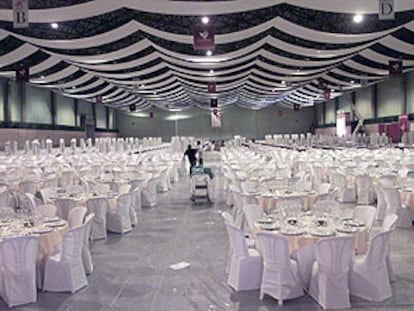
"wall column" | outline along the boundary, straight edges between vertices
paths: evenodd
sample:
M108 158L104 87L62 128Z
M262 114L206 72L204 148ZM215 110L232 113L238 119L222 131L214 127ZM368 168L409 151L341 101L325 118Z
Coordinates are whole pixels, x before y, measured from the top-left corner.
M373 117L376 118L378 117L378 89L376 84L371 88L372 92L372 105Z
M55 126L56 124L56 113L57 115L56 108L56 96L54 92L52 91L50 91L50 96L51 114L51 120L52 126Z
M27 113L26 94L26 83L24 82L17 82L17 88L19 96L18 96L20 103L20 108L21 108L20 112L20 116L21 122L26 122L27 120Z
M3 99L3 103L4 121L6 122L10 122L11 120L11 113L9 97L9 81L8 79L3 81L5 82L2 85Z
M403 75L401 78L402 96L402 101L401 114L407 114L408 110L408 106L407 81L406 75Z
M74 113L75 123L75 127L77 127L82 126L79 123L79 117L78 119L79 114L78 99L75 98L74 101Z

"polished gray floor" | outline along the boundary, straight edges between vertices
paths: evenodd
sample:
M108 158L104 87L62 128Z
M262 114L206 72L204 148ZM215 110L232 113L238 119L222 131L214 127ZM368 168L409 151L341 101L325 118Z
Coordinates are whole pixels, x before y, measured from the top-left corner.
M178 184L174 184L171 192L160 194L158 206L142 210L138 226L130 233L123 236L111 234L106 241L96 241L91 249L96 270L88 278L89 286L74 294L38 292L38 303L20 307L15 310L124 310L162 311L167 310L280 310L320 310L321 308L308 296L285 302L285 306L279 307L276 301L266 296L261 302L258 291L235 292L226 285L225 265L228 243L224 225L219 212L227 208L223 203L223 196L220 191L215 192L213 204L195 204L189 200L189 177L183 177ZM371 303L356 299L352 299L353 310L414 310L414 230L397 230L392 237L392 257L397 281L392 284L393 297L382 303ZM170 265L182 261L190 263L190 267L177 271L170 269ZM8 309L4 303L0 300L0 310ZM219 189L220 177L216 179Z

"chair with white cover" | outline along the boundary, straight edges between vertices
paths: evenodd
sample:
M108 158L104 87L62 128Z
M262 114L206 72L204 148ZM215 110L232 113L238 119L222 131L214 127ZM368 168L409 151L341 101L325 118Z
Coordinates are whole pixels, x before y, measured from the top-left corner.
M10 190L7 189L7 187L4 187L0 193L0 206L1 206L15 207L15 202L13 194Z
M412 213L411 209L407 208L401 201L401 197L398 189L394 187L383 187L385 199L387 205L386 214L391 213L395 213L398 217L397 224L397 228L410 228L412 225Z
M40 200L36 199L34 195L30 193L26 193L22 195L19 195L19 206L20 208L24 208L32 210L34 210L38 204L39 203L41 203Z
M73 293L88 285L82 260L82 250L85 226L83 225L66 232L63 236L60 250L56 253L46 257L45 261L43 291L60 292L69 292Z
M376 220L380 221L384 220L384 218L386 215L387 204L385 198L383 187L381 184L374 184L373 187L376 194L377 200L377 208L376 206L377 211L376 216Z
M11 238L3 239L0 245L1 262L0 277L0 292L1 296L8 306L11 307L36 302L37 298L36 277L36 263L38 248L38 238L34 236L21 236Z
M358 175L355 177L355 181L357 192L357 204L359 204L368 205L373 203L374 199L373 191L372 186L372 181L370 177L366 174L362 175Z
M127 193L130 191L131 187L129 184L123 184L119 187L118 192L119 195Z
M169 176L168 175L168 169L167 167L163 167L160 173L160 176L158 180L156 188L158 193L159 192L162 193L162 192L166 192L169 190L168 183Z
M93 271L93 266L92 257L90 251L90 238L93 220L93 219L95 215L93 213L89 214L85 217L85 221L84 223L85 229L82 248L82 260L86 275L87 274L91 274Z
M260 232L256 234L256 244L263 257L263 268L262 279L260 289L260 299L263 299L265 293L278 300L278 304L282 305L284 300L293 299L304 295L303 287L300 280L297 262L290 258L288 241L284 237L270 233Z
M35 194L37 190L36 184L34 181L30 180L24 180L26 181L21 181L19 184L19 192L23 194L26 193L28 193Z
M395 213L391 213L386 215L383 222L381 226L381 232L390 231L396 230L395 229L397 225L398 217ZM392 266L390 254L390 242L386 250L386 262L388 273L389 278L391 282L395 281L395 278Z
M338 173L334 174L334 182L335 186L338 190L337 200L342 203L349 203L356 202L356 189L354 185L351 185L347 183L346 176L342 174Z
M87 211L86 207L80 206L79 206L71 209L68 214L68 219L69 227L72 229L81 226L84 222L85 216L87 212Z
M53 174L54 175L50 175L44 179L42 184L42 188L57 188L58 186L59 180L57 176Z
M227 283L236 291L260 289L260 287L262 272L262 259L257 250L248 248L244 234L244 232L235 226L228 223L225 224L228 232L231 252L231 257L229 269L229 273Z
M72 170L63 170L61 173L61 178L60 176L59 183L60 187L65 187L69 185L73 185L74 183L74 171Z
M147 187L141 191L141 195L142 205L144 207L151 207L157 205L157 179L156 177L152 177L147 180Z
M233 217L229 212L225 211L224 211L222 212L221 213L222 218L223 216L224 221L230 224L234 225L234 221Z
M115 206L108 209L107 214L107 230L111 232L123 234L132 231L130 214L130 209L132 198L132 193L128 193L119 196L116 201Z
M53 202L53 200L51 200L51 196L52 198L55 194L56 196L56 190L52 188L42 188L40 191L40 195L42 200L44 204L48 204Z
M325 194L329 193L329 191L331 188L331 184L329 183L321 183L320 185L319 183L318 190L318 194Z
M243 207L243 209L244 213L247 224L251 232L253 231L256 221L262 216L262 212L261 208L257 205L253 204L248 204Z
M88 213L93 213L95 216L92 222L90 238L92 241L102 239L107 239L107 230L106 226L107 218L107 212L110 207L109 202L107 198L99 197L94 197L96 198L91 198L86 202Z
M43 217L52 217L56 216L57 208L55 205L51 204L44 204L36 207L35 210L36 211Z
M367 205L365 206L356 206L353 211L353 218L361 221L365 223L365 227L367 231L368 234L370 234L373 223L375 219L376 212L376 208L372 206Z
M55 201L55 203L57 207L57 215L61 218L67 220L68 220L68 215L70 210L76 206L76 202L74 199L68 198L57 198Z
M368 252L364 255L354 257L351 267L350 276L350 287L351 295L356 296L371 301L380 302L392 296L391 288L386 263L386 251L388 244L391 231L385 231L379 233L373 237L369 245Z
M347 236L345 237L337 237L321 239L316 244L316 260L312 267L312 274L309 293L324 309L329 309L350 308L349 272L352 257L354 253L354 236Z

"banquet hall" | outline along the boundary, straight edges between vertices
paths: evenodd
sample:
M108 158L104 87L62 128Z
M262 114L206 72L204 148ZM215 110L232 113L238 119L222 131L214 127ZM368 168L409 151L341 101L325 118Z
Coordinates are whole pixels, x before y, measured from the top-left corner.
M414 128L414 0L255 0L158 0L144 1L122 0L13 0L0 3L0 310L249 310L311 310L340 309L371 310L414 310L414 268ZM195 152L196 163L190 163L185 150Z

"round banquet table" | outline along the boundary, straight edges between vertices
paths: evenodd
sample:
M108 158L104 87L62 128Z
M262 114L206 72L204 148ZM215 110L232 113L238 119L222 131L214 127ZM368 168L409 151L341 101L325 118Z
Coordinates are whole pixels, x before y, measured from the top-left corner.
M316 200L317 194L315 191L303 192L305 191L297 191L286 193L286 191L280 190L272 193L270 192L258 194L256 196L258 203L264 213L268 213L276 209L277 209L277 203L279 199L284 198L300 198L302 202L304 210L309 210Z
M315 259L315 252L314 247L316 242L323 237L309 233L313 231L317 231L317 227L312 227L311 223L315 221L313 217L303 216L305 217L300 218L303 225L302 227L304 232L303 234L283 234L281 229L271 231L262 229L257 223L252 233L254 237L259 232L269 232L273 234L280 235L287 239L291 256L293 258L298 261L299 273L302 282L305 286L309 285L311 277L312 265ZM323 229L335 233L331 236L346 236L351 234L354 235L355 248L355 252L357 255L366 253L369 236L365 226L358 227L356 233L348 233L338 232L335 224L324 227ZM292 226L282 223L282 228L294 228Z
M63 234L69 229L68 223L65 220L59 219L59 223L55 222L56 226L51 222L40 222L32 227L25 227L23 223L15 219L10 222L0 222L0 239L2 239L13 236L24 235L38 235L38 247L37 262L40 263L43 259L45 257L53 253L55 247L61 243ZM49 232L42 232L47 229Z

